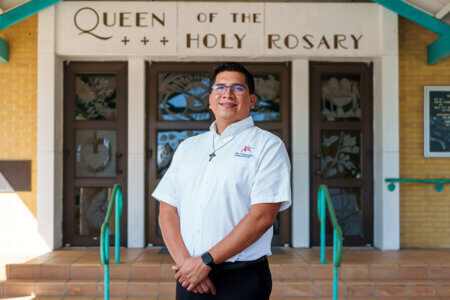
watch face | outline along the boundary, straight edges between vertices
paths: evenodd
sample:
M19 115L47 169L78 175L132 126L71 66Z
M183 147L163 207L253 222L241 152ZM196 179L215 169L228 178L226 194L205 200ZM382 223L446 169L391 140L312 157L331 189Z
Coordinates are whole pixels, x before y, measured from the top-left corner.
M202 257L202 261L207 265L211 264L213 261L212 256L207 252L203 254Z

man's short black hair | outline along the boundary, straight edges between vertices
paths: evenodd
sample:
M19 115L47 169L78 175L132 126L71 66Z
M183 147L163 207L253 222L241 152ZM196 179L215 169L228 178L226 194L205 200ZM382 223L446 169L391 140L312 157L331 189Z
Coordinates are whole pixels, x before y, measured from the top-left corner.
M244 74L246 83L249 89L250 94L255 94L254 85L255 87L253 75L242 65L242 64L234 62L228 62L226 63L222 63L216 66L211 76L210 81L210 88L214 85L216 78L219 73L227 71L230 72L238 72Z

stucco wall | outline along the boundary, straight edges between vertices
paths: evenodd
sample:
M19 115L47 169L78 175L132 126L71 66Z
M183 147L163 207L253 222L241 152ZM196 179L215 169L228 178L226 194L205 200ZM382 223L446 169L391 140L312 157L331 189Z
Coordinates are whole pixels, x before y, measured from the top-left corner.
M450 158L425 158L423 152L423 87L429 85L450 85L450 57L434 66L427 65L427 46L437 38L436 34L404 18L399 18L399 35L400 113L400 172L401 178L422 178L426 179L445 178L450 178ZM450 247L450 185L444 185L444 190L439 193L435 191L433 184L417 183L402 183L400 192L401 222L401 248L418 247Z

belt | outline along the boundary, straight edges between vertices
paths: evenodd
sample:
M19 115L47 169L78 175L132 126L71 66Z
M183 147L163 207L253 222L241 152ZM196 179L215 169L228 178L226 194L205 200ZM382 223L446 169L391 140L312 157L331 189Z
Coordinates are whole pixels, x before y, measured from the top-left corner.
M262 263L267 261L267 258L268 257L264 256L260 258L255 260L249 261L244 261L228 262L224 262L215 266L214 265L213 271L216 272L238 269L248 267L257 264Z

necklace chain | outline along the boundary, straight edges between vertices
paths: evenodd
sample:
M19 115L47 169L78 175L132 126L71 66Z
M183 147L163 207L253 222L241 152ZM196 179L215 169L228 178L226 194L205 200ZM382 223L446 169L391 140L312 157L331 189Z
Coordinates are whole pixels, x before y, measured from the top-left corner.
M216 155L215 153L230 142L235 138L233 137L228 141L221 145L219 148L215 149L214 140L214 134L212 137L212 142L213 152L209 154L209 161L211 161Z

